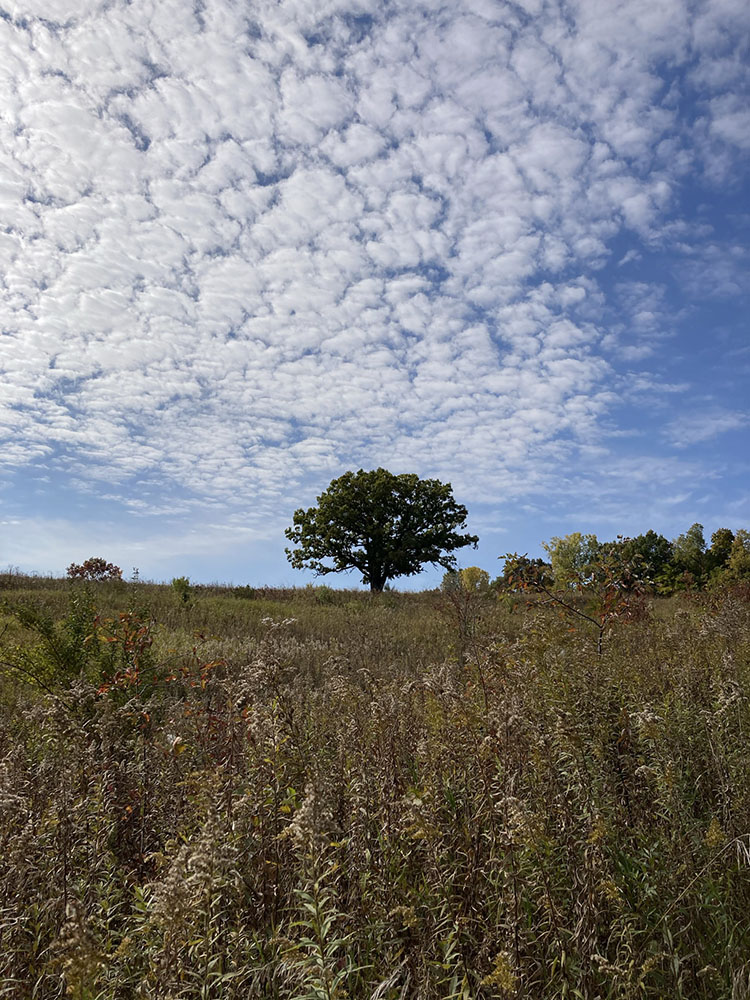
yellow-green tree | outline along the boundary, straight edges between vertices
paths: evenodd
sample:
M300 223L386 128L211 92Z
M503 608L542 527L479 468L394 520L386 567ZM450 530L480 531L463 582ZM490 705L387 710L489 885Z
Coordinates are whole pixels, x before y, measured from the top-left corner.
M556 536L541 545L549 555L556 587L572 586L593 573L600 547L595 534L583 534L579 532L574 532L564 536Z
M736 533L733 540L729 556L727 565L730 576L735 579L740 579L750 577L750 531L743 529L739 529Z
M462 587L467 591L473 593L484 593L489 589L490 579L488 571L476 566L471 566L459 570L459 575Z

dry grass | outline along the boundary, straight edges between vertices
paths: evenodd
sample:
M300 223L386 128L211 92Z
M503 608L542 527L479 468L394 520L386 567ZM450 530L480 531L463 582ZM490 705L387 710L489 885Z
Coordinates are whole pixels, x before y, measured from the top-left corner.
M610 633L599 657L591 635L542 610L506 610L490 598L459 606L435 594L370 596L327 589L239 594L211 587L183 607L168 587L104 584L94 587L6 577L0 696L0 998L242 998L392 1000L399 998L745 998L750 996L750 753L750 604L738 595L677 603Z

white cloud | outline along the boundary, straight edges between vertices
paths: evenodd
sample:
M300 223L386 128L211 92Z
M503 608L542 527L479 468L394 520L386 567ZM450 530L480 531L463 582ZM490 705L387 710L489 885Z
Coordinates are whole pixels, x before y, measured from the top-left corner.
M609 261L613 238L627 233L651 246L662 242L692 142L664 85L663 65L682 67L692 80L711 80L701 135L722 144L724 163L746 145L745 105L730 89L744 72L728 37L746 14L727 0L708 4L697 16L684 1L555 4L502 7L476 0L438 9L430 3L259 2L250 10L229 0L209 0L197 9L175 1L18 0L10 20L0 19L4 111L0 124L0 310L5 464L21 467L45 459L52 474L68 474L59 449L76 462L79 482L111 482L124 503L134 503L132 476L143 473L188 496L290 509L307 488L348 465L401 462L465 483L478 496L492 496L512 480L520 493L548 480L550 456L562 449L570 459L608 431L614 360L645 361L669 327L659 285L634 282L627 289L628 327L613 319L597 276ZM719 243L712 267L729 294L737 292L738 263ZM640 250L627 249L619 264L639 263Z
M665 429L665 434L677 447L683 449L699 443L711 440L720 435L728 432L742 429L748 426L750 419L748 413L714 410L706 412L689 413L671 422Z

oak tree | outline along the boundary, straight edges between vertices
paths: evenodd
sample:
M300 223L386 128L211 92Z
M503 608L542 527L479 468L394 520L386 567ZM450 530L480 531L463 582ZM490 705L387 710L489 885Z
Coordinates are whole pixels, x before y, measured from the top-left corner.
M464 532L467 510L454 499L451 486L434 479L421 479L414 474L395 475L382 468L370 471L348 472L333 481L317 499L317 506L295 511L292 525L284 534L297 548L284 550L293 567L312 569L319 575L356 569L362 574L362 582L375 592L382 591L388 580L417 574L426 563L453 569L456 563L453 551L467 545L477 546L477 536Z

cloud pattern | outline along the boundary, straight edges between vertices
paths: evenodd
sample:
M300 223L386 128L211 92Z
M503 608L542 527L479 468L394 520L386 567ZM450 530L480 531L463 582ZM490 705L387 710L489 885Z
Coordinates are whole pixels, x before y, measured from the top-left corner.
M465 500L482 504L580 488L593 453L612 490L627 459L611 443L630 426L617 407L679 398L685 386L655 361L681 329L667 285L710 273L725 299L747 296L747 245L707 223L688 199L696 184L709 194L732 187L747 155L750 10L744 0L620 0L604 5L596 0L314 0L24 0L0 8L0 179L1 462L10 478L33 473L140 511L210 509L274 524L345 468L381 465L449 478ZM683 437L674 414L661 440L678 448L746 424L731 406L725 415L712 398L709 431L692 412ZM645 269L642 256L672 264L669 275ZM674 478L694 469L675 451Z

